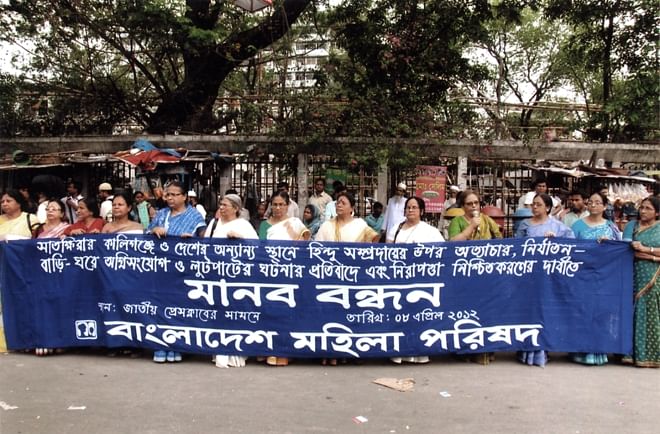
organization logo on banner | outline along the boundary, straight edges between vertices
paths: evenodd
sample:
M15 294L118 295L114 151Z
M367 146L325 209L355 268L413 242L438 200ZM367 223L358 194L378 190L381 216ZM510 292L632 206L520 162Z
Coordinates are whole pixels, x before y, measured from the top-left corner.
M95 320L75 320L76 333L77 339L82 340L97 340L97 324Z

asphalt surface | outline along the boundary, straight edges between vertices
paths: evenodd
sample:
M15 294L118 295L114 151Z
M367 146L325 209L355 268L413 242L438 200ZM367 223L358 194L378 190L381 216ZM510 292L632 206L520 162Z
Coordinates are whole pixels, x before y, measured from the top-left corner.
M317 361L300 360L286 367L269 367L251 360L245 368L217 369L206 356L190 356L179 364L153 364L149 358L108 357L100 353L90 352L38 357L31 354L0 354L0 433L360 433L364 432L385 433L660 433L660 370L634 368L613 363L600 367L588 367L570 363L564 354L553 354L546 368L530 367L517 364L513 353L498 354L496 361L487 366L463 362L451 357L436 357L427 365L395 365L385 360L368 360L360 365L320 366ZM414 391L402 392L374 384L372 380L383 377L415 379ZM353 419L359 416L367 419L361 424Z

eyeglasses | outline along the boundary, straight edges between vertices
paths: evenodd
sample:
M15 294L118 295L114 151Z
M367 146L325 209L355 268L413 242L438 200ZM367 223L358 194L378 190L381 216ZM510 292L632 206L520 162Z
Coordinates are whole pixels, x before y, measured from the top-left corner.
M62 212L63 210L59 208L53 207L50 207L46 208L46 211L55 211Z
M167 193L163 196L167 197L180 196L184 195L182 194L184 193Z

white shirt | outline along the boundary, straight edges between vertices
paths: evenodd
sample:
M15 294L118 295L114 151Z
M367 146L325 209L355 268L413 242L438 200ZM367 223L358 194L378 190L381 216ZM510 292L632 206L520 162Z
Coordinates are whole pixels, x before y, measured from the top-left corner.
M387 207L385 213L383 225L381 230L384 230L388 234L391 232L392 228L397 226L405 220L404 210L407 197L395 195L388 200ZM386 241L392 242L393 240L388 237Z

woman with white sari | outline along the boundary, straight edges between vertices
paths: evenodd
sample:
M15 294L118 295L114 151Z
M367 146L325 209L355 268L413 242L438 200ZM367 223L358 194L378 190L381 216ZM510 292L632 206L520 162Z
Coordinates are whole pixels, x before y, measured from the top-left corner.
M323 223L319 229L315 239L317 241L357 242L376 242L380 239L380 235L368 226L364 220L353 216L355 204L355 199L350 193L343 191L337 195L336 204L336 210L337 216Z
M322 224L314 240L321 242L327 241L344 242L377 242L380 238L380 234L373 230L363 219L354 217L355 198L346 191L338 193L335 201L336 211L336 217L330 219ZM322 359L322 365L330 364L332 366L337 365L337 359Z
M220 218L214 220L208 226L204 235L208 238L256 239L258 238L257 234L252 226L250 222L240 217L242 202L240 196L233 194L227 194L221 199L218 212L216 214ZM242 356L234 355L225 355L219 354L214 357L214 362L216 366L221 368L236 367L244 367L247 358Z
M267 220L262 221L259 230L259 238L270 240L286 240L293 241L310 239L311 233L301 220L296 217L288 217L288 210L290 202L288 193L284 191L279 191L272 195L270 203L271 215ZM267 364L273 366L287 366L289 362L289 358L277 356L270 356L265 359Z
M271 216L267 219L261 222L259 229L259 238L273 240L309 240L311 233L300 219L296 217L287 217L288 209L291 202L288 193L284 191L277 191L271 198Z

